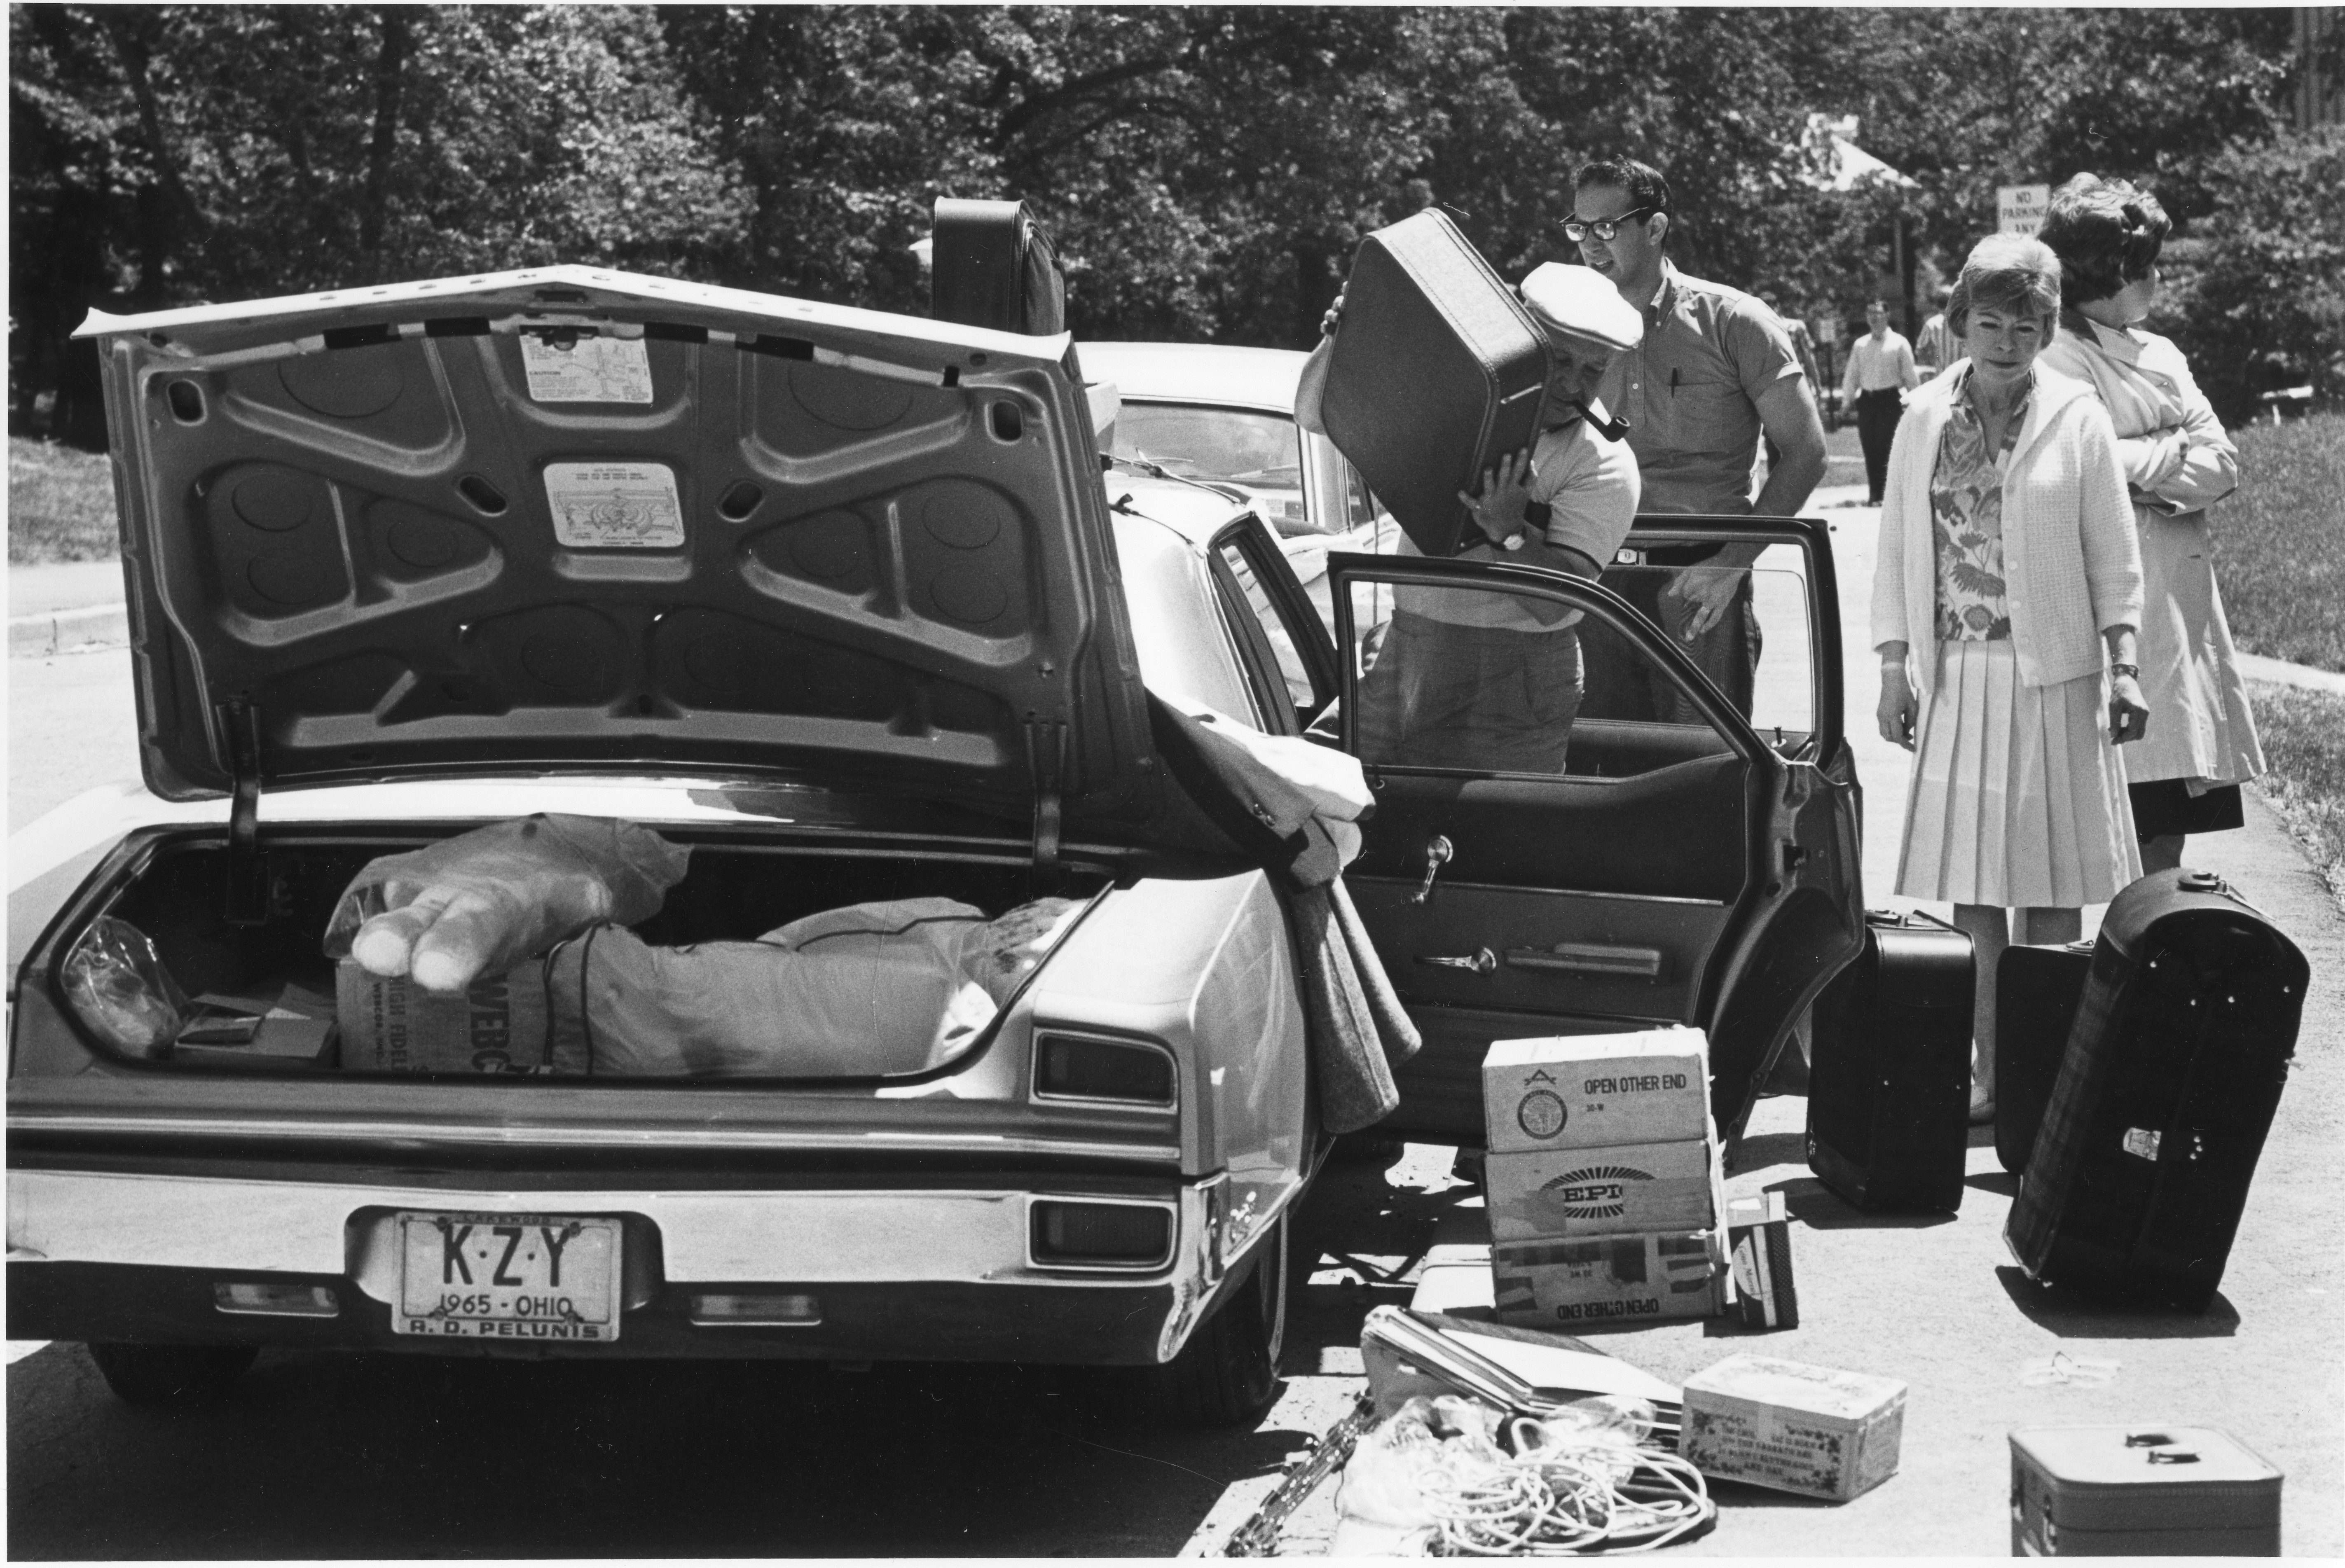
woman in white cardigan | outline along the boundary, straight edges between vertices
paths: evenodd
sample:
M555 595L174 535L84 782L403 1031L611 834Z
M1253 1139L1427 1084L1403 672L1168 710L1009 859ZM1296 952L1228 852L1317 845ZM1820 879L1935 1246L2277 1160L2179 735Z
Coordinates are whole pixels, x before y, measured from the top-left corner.
M1896 894L1954 904L1955 923L1973 936L1975 967L1973 1120L1993 1116L1995 968L2014 935L2005 911L2019 910L2017 941L2039 944L2076 939L2084 905L2105 903L2141 872L2118 744L2140 738L2147 723L2134 648L2144 595L2139 551L2112 424L2091 387L2035 362L2056 330L2061 274L2056 256L2035 238L2002 234L1980 242L1965 263L1948 306L1948 324L1965 356L1912 396L1892 447L1872 602L1873 641L1883 661L1878 720L1883 737L1915 752Z
M2057 338L2046 350L2044 364L2093 384L2112 420L2130 491L2144 569L2146 607L2138 638L2144 692L2152 712L2151 733L2124 756L2142 860L2149 871L2180 865L2187 835L2242 826L2240 784L2261 774L2264 762L2215 578L2208 528L2208 508L2238 488L2238 454L2174 343L2140 329L2160 285L2157 259L2170 222L2155 198L2122 181L2105 181L2089 173L2076 175L2055 193L2039 238L2062 258L2064 307Z

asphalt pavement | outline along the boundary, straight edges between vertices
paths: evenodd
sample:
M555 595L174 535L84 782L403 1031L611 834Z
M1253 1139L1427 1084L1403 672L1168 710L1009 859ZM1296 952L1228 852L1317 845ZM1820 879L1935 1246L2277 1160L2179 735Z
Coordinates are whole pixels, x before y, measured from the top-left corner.
M1451 1149L1413 1144L1392 1169L1331 1168L1299 1219L1297 1257L1312 1260L1291 1312L1283 1399L1254 1434L1214 1438L1129 1430L1065 1404L1052 1381L972 1369L881 1369L863 1379L791 1369L451 1367L398 1359L266 1354L237 1400L218 1411L158 1412L113 1405L76 1347L11 1346L7 1545L13 1557L842 1553L1211 1554L1274 1485L1284 1459L1342 1416L1362 1387L1357 1330L1371 1305L1405 1302L1431 1248L1484 1239L1476 1189L1450 1176ZM2345 1555L2345 1361L2336 1330L2345 1288L2337 1156L2345 1146L2345 918L2268 806L2251 793L2245 829L2193 840L2189 863L2220 873L2303 946L2314 969L2297 1057L2217 1303L2203 1318L2097 1310L2020 1277L2000 1239L2015 1187L1977 1133L1957 1216L1866 1217L1825 1192L1802 1163L1803 1098L1761 1102L1728 1190L1782 1190L1792 1213L1802 1327L1751 1335L1716 1322L1624 1328L1589 1335L1609 1351L1673 1381L1741 1350L1894 1377L1909 1384L1900 1473L1870 1494L1838 1507L1726 1484L1717 1529L1673 1555L2008 1555L2008 1431L2031 1426L2112 1422L2219 1426L2287 1472L2283 1550L2291 1556ZM10 832L84 788L135 771L127 653L71 651L91 602L28 605L11 581ZM1908 757L1873 734L1873 657L1864 646L1876 517L1857 490L1820 491L1815 510L1834 523L1847 652L1848 722L1865 789L1868 902L1888 907ZM1292 1522L1286 1552L1324 1551L1335 1517L1332 1483ZM46 612L57 634L28 650L17 630Z

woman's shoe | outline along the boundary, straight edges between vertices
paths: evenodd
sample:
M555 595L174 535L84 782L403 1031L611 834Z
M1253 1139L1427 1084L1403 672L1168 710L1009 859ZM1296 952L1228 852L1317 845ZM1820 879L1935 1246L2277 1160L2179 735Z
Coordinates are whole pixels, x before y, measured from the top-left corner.
M1974 1083L1971 1088L1968 1105L1968 1121L1971 1126L1991 1125L1995 1119L1995 1110L1992 1090Z

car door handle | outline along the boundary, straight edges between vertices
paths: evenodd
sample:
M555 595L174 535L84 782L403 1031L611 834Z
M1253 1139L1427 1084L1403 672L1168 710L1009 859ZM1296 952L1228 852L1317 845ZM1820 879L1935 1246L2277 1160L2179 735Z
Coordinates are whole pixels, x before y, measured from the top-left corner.
M1408 901L1413 905L1423 905L1427 901L1433 890L1435 880L1440 868L1454 857L1454 847L1446 835L1436 834L1428 839L1425 847L1426 867L1423 882Z
M1479 974L1491 974L1498 966L1498 958L1488 947L1482 947L1471 956L1447 956L1419 955L1416 961L1423 965L1456 968Z
M1607 975L1658 981L1662 977L1666 956L1660 949L1579 943L1560 943L1549 947L1521 947L1507 949L1506 961L1511 966L1541 970Z

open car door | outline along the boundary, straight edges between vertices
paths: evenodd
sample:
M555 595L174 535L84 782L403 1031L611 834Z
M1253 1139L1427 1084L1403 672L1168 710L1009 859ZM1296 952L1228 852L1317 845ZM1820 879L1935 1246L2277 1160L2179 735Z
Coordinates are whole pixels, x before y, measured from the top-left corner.
M1394 983L1426 1039L1424 1051L1399 1074L1402 1106L1386 1125L1395 1132L1473 1146L1484 1137L1479 1065L1490 1041L1677 1022L1702 1027L1710 1036L1712 1110L1721 1137L1738 1137L1772 1063L1816 993L1862 946L1859 790L1842 724L1837 600L1826 524L1808 520L1644 518L1599 585L1535 567L1352 554L1329 556L1341 701L1315 725L1360 758L1377 803L1347 883ZM1763 542L1747 603L1760 652L1748 701L1723 693L1638 609L1680 569L1648 563L1645 550L1726 541ZM1422 635L1426 618L1466 625L1558 625L1575 613L1584 676L1575 712L1568 682L1485 661L1474 681L1443 697L1416 682L1395 696L1412 654L1455 645ZM1512 682L1555 743L1492 761L1437 711L1478 683L1497 690Z

